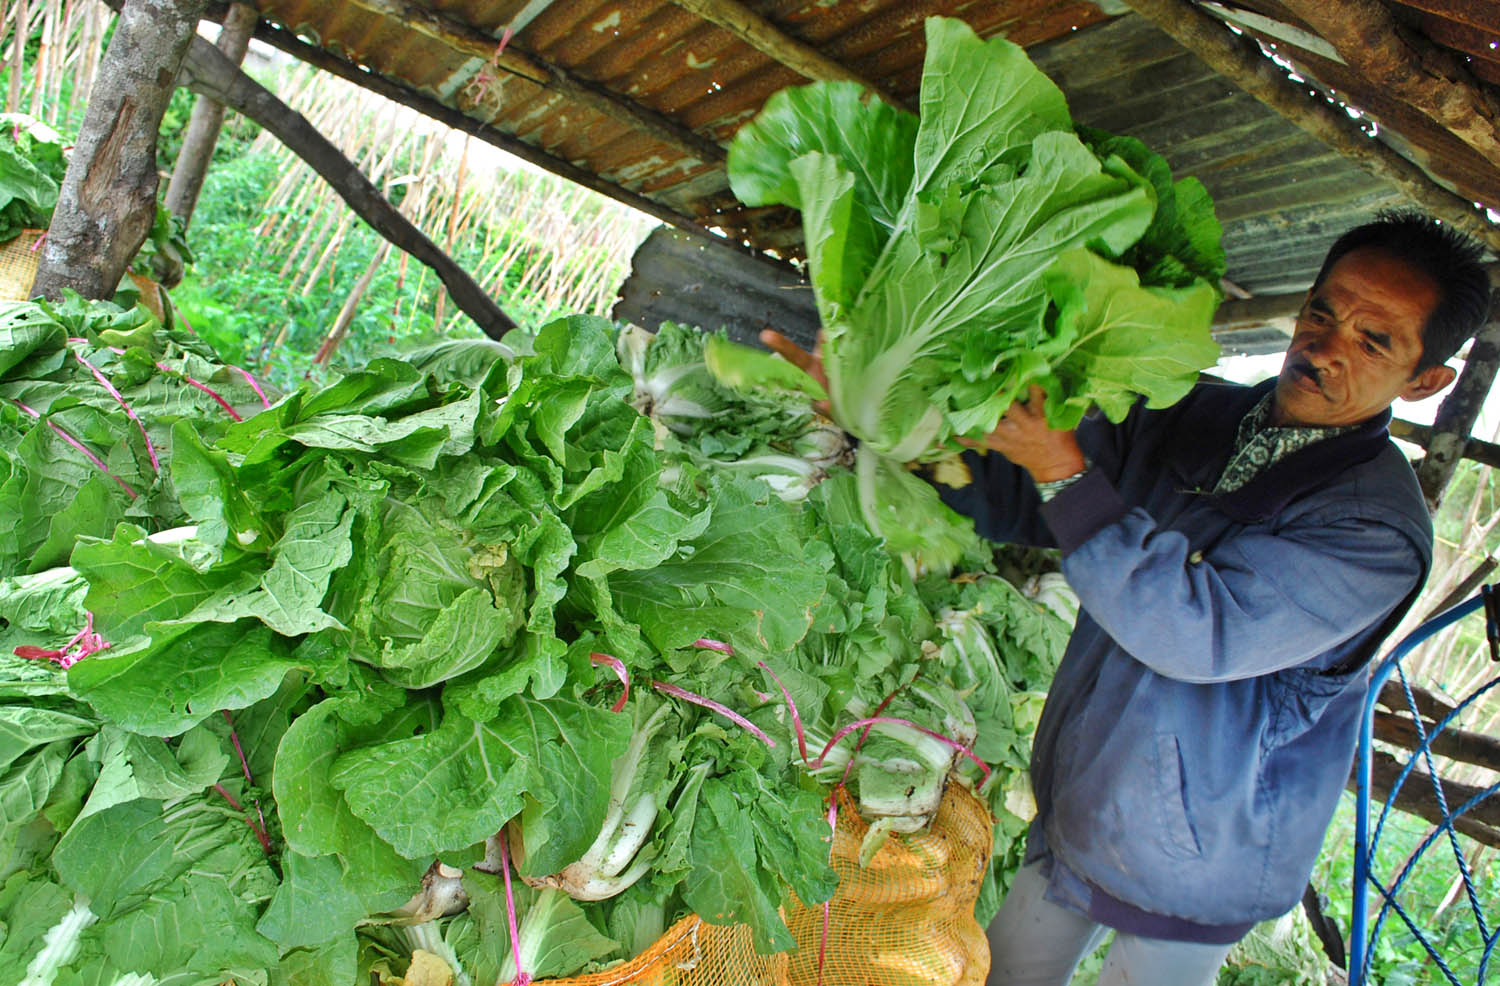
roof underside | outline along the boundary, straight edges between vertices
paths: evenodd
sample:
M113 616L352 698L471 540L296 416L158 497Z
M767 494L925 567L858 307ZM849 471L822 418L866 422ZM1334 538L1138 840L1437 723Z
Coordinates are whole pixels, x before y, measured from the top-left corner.
M760 247L795 255L801 235L795 214L783 209L745 210L728 189L721 149L772 93L818 72L797 59L796 42L909 106L915 103L923 54L923 19L933 13L962 17L983 36L1003 35L1021 44L1067 94L1076 122L1141 138L1170 161L1177 176L1196 175L1213 194L1224 229L1230 281L1254 296L1305 289L1331 237L1383 207L1410 203L1408 195L1254 98L1119 0L1003 0L992 2L778 0L653 2L634 0L256 0L263 15L326 51L457 110L603 183ZM1286 87L1304 86L1308 101L1349 103L1349 129L1362 126L1424 171L1427 179L1467 201L1500 208L1500 166L1473 145L1342 60L1333 46L1275 0L1256 0L1231 7L1195 3L1194 10L1228 21L1286 63ZM1491 109L1500 104L1500 4L1478 0L1368 1L1417 46L1463 64L1462 87ZM791 47L715 24L739 13L776 33Z

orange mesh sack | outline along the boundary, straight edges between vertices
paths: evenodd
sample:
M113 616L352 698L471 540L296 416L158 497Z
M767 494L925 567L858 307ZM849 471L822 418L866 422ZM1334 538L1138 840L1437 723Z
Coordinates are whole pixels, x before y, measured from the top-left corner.
M892 835L864 867L859 864L860 849L869 826L860 818L851 797L842 789L831 860L839 885L827 908L827 930L824 934L824 906L793 904L782 913L798 945L793 951L771 955L756 954L747 926L714 926L693 915L679 921L643 953L628 962L600 972L564 979L536 981L539 986L815 986L820 981L828 986L980 986L990 968L987 941L973 914L992 849L992 820L984 804L961 785L949 783L935 818L926 831L908 836Z

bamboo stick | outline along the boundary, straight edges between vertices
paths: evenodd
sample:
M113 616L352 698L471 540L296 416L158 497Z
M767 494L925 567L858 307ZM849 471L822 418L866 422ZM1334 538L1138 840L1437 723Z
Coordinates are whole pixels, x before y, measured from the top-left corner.
M15 20L14 39L12 43L9 88L7 102L7 112L19 112L24 72L25 47L29 37L30 21L29 0L18 0L14 10Z
M351 290L321 347L312 361L316 364L325 364L329 362L337 348L346 336L355 314L375 275L386 258L392 245L389 240L382 239L365 271ZM417 186L410 188L399 212L408 216L419 215L424 207L425 188L438 144L435 134L430 134L424 152L424 156L415 180Z
M47 81L51 70L50 64L53 45L52 36L55 22L56 8L53 4L46 4L41 17L41 28L37 58L33 70L29 110L32 116L45 121Z

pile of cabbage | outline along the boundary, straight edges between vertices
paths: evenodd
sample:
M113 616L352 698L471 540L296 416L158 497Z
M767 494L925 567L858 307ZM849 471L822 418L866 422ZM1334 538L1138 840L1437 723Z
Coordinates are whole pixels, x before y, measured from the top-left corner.
M399 980L416 960L441 962L462 984L595 970L638 953L683 913L748 925L762 951L793 945L777 909L792 896L814 905L834 892L825 802L842 782L874 825L868 850L927 823L944 783L969 784L997 813L997 861L979 909L989 916L1029 811L1024 776L1030 732L1067 627L973 557L963 579L913 574L863 522L855 481L828 429L798 399L735 395L703 373L702 337L686 333L640 338L597 318L564 318L507 347L476 339L369 364L324 388L279 395L143 313L76 301L0 309L0 501L14 518L0 554L0 984L348 983ZM821 480L796 493L764 464L780 456L815 461ZM874 711L893 721L829 740ZM508 933L506 873L520 934Z

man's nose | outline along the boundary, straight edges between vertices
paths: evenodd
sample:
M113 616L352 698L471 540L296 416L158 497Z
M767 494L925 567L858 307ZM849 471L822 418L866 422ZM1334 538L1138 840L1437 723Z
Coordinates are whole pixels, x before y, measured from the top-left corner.
M1329 330L1312 334L1308 339L1303 352L1308 361L1321 370L1338 367L1343 361L1345 348L1336 330Z

